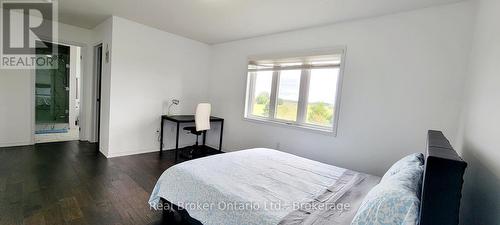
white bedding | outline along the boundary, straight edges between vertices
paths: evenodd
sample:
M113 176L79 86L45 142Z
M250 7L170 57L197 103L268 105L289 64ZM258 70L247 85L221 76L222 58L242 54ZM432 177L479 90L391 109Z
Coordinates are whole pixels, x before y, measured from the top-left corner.
M192 217L206 225L219 224L296 224L299 220L301 224L349 224L366 193L377 184L380 178L321 163L271 149L252 149L222 154L193 160L175 165L164 172L158 181L148 202L153 206L160 202L160 197L186 209ZM314 213L312 209L303 210L307 204L299 205L302 203L320 203L335 200L337 206L342 208L326 213ZM313 218L300 218L310 214L317 215ZM302 210L298 210L298 206L302 206Z

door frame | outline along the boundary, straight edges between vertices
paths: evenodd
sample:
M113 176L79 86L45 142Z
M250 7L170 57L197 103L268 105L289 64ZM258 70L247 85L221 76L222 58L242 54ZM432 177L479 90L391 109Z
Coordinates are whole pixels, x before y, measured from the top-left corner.
M93 71L92 75L93 79L92 86L93 86L92 91L92 99L93 109L92 116L93 114L92 121L92 131L93 137L91 141L97 143L97 149L100 150L100 146L101 116L102 109L101 111L102 87L102 70L103 66L102 61L103 43L98 43L93 46Z
M40 37L40 41L44 41L49 42L56 44L71 46L76 46L81 48L80 52L81 56L80 67L80 72L82 81L87 78L84 78L86 73L85 68L87 55L86 53L88 48L87 44L82 43L78 42L63 40L64 39L51 40L48 38ZM31 102L31 145L35 145L36 115L36 106L35 108L36 100L35 96L36 92L36 69L30 69L30 80L31 86L30 90ZM85 91L84 85L83 87L84 83L85 82L81 82L80 95L80 99L84 99L88 95ZM85 113L81 114L87 109L84 104L80 103L80 115L84 115L85 120L90 116ZM86 123L81 123L80 126L79 138L81 141L84 137L82 131L86 129ZM79 117L82 118L82 116Z

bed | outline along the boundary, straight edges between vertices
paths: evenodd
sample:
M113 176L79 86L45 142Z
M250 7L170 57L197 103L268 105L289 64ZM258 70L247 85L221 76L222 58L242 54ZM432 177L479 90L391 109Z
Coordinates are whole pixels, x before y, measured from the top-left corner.
M159 210L163 210L164 224L278 224L282 225L297 224L350 224L367 193L381 181L379 177L317 162L275 150L258 148L211 156L178 164L166 170L159 179L150 197L149 204ZM456 153L442 133L438 131L428 131L427 152L422 181L421 200L419 221L421 225L432 224L458 224L458 211L461 193L462 177L466 164Z

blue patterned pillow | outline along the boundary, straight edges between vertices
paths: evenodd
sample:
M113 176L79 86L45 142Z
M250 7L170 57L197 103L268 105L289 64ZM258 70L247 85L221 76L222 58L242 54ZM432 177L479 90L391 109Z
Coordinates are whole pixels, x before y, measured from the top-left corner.
M410 191L397 188L389 183L381 183L372 189L365 198L357 212L351 224L352 225L416 225L418 222L418 218L420 201L416 195Z
M396 174L400 171L403 170L408 169L408 167L423 166L424 162L424 155L421 153L413 153L401 159L391 166L391 167L384 175L382 179L382 181L387 179L392 176Z
M386 173L381 180L381 183L391 182L396 183L401 186L411 191L416 193L417 197L420 198L422 179L424 167L424 157L422 153L416 153L407 156L403 158L394 164Z
M372 189L367 195L363 201L351 225L402 225L411 224L413 225L418 223L420 200L419 198L424 167L423 164L423 154L417 153L405 157L394 164L386 173L379 184Z

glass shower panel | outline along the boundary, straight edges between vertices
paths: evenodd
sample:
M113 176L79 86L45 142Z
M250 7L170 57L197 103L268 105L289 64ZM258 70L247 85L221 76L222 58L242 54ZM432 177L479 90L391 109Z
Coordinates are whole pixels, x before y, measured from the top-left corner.
M69 127L69 74L70 46L58 45L57 46L58 51L56 56L50 50L54 44L45 42L42 43L48 47L48 49L40 48L36 50L37 55L45 55L48 57L58 60L58 69L46 69L36 68L35 96L36 100L35 104L36 129L35 133L66 133Z

